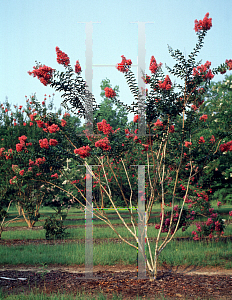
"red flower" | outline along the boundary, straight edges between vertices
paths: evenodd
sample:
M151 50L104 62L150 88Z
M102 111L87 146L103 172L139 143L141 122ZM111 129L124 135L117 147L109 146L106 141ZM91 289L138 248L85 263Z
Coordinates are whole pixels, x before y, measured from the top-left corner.
M208 116L206 115L202 115L199 119L199 120L203 120L205 122L208 118Z
M26 126L26 123L24 121L23 126Z
M232 211L231 212L230 210L229 215L232 216Z
M42 101L42 105L45 105L45 101Z
M75 148L74 153L80 155L81 158L84 158L90 156L90 153L87 151L91 151L91 148L88 146L84 146L78 149L76 149Z
M224 152L228 151L232 151L232 141L230 141L224 144L221 144L219 148L220 150L220 151Z
M174 133L175 132L174 125L171 125L169 131L170 133Z
M30 122L30 126L33 126L33 122Z
M150 81L151 77L147 75L144 76L146 77L141 77L146 84L150 83Z
M215 138L212 134L210 141L212 143L216 142L215 141Z
M22 176L24 175L24 170L22 170L18 173Z
M43 128L44 126L44 122L41 120L36 120L37 125L39 128Z
M162 63L157 64L156 59L155 60L154 56L152 56L150 61L150 65L149 70L152 71L150 72L154 74L158 71L156 70L162 66Z
M136 123L140 121L140 115L135 115L133 121L134 122Z
M78 60L76 62L75 69L75 73L79 74L82 70L81 71L81 67Z
M47 128L49 132L50 133L54 133L58 131L59 131L60 128L57 126L59 125L53 124L52 125L47 127Z
M17 183L17 177L15 176L11 179L10 179L9 183L10 181L10 184L14 184Z
M157 126L162 127L163 125L163 123L158 119L154 124L154 126Z
M56 173L50 176L53 178L57 178L58 180L58 174Z
M21 152L23 150L24 146L20 143L21 144L16 144L16 150L17 152Z
M117 64L116 67L119 71L124 73L125 72L127 73L129 69L125 66L129 66L133 63L132 62L129 58L129 60L126 60L126 59L122 54L121 58L122 56L122 62Z
M104 138L100 140L95 143L95 147L99 147L106 151L111 149L111 146L109 145L109 141L107 137Z
M61 119L61 126L64 127L67 125L67 121L66 121L63 119Z
M160 81L159 82L159 88L163 90L170 90L172 86L172 83L168 75L166 75L164 82Z
M45 137L45 139L41 140L43 139L39 140L40 147L42 148L49 149L49 146L48 141Z
M30 75L33 75L33 77L37 77L41 82L42 83L46 86L51 83L51 81L52 75L54 70L53 69L49 67L44 65L40 65L39 67L32 67L35 69L32 72L28 71L29 76Z
M214 76L211 71L211 69L209 69L211 64L211 62L207 61L205 61L207 62L203 65L196 67L198 68L193 68L193 77L202 77L204 82L206 80L208 79L211 80Z
M49 145L52 146L56 146L58 143L59 142L55 139L50 139L49 141Z
M34 165L32 164L39 166L39 165L44 163L46 161L45 157L41 158L37 158L34 164L33 160L32 162L31 160L31 165ZM29 164L30 166L30 163Z
M199 144L205 143L205 141L203 137L204 136L200 137L199 142Z
M105 91L105 96L108 98L112 98L116 96L116 94L114 90L111 88L107 87L103 90Z
M190 146L193 144L191 142L185 141L185 147L190 148Z
M71 115L69 113L65 113L63 117L66 118L64 117L69 117Z
M229 70L232 70L232 59L228 59L230 60L226 60L225 62L229 68Z
M102 122L97 123L97 126L99 131L103 131L103 133L107 135L111 132L114 133L114 131L110 125L109 123L108 125L105 119L103 119Z
M198 20L200 21L195 20L195 28L194 26L195 32L199 32L201 30L209 30L212 26L212 18L209 18L209 13L206 13L206 14L203 20Z
M59 49L59 47L56 47L57 59L57 61L58 63L63 65L66 66L70 63L70 60L68 56L66 55L68 54L66 54Z
M198 109L196 105L192 105L191 108L195 111Z

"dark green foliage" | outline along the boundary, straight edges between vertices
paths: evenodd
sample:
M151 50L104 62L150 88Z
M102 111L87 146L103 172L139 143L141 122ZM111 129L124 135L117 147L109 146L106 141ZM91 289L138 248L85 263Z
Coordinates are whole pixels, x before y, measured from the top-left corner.
M54 239L61 239L65 238L70 234L66 232L67 227L64 227L63 222L67 216L63 215L63 220L59 220L55 217L57 217L57 214L50 216L52 217L47 218L43 227L46 231L45 236L47 240Z

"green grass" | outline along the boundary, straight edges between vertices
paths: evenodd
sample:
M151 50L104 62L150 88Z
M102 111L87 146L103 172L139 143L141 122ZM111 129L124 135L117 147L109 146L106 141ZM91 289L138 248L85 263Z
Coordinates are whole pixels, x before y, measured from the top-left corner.
M5 246L0 246L0 264L3 265L10 264L15 265L19 264L38 265L44 264L79 265L85 264L85 244L78 243L70 243L50 245L41 244L37 245L31 245L13 246L9 247ZM180 265L197 266L220 266L228 269L232 269L232 263L231 259L232 255L232 242L227 242L225 243L221 241L217 242L208 242L208 243L201 241L184 241L180 242L172 241L165 248L161 253L159 257L159 262L161 263L165 262L169 265L176 266ZM93 250L93 265L105 265L126 264L137 266L137 250L125 243L112 243L102 243L94 245ZM153 253L155 248L155 242L150 243ZM148 257L148 248L146 251ZM132 244L137 245L133 241Z

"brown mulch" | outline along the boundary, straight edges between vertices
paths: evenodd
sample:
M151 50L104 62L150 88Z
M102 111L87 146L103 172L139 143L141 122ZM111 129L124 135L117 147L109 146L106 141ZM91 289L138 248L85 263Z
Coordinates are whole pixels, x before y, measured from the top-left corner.
M122 299L136 299L137 295L146 299L156 299L156 297L162 295L169 299L218 299L222 299L227 300L232 299L232 274L224 275L219 274L210 276L206 275L196 275L185 273L179 273L176 271L168 268L158 271L158 277L156 281L151 282L148 277L145 279L137 279L136 266L128 269L124 266L117 266L116 270L113 269L106 271L106 266L102 266L93 274L98 279L85 279L85 275L83 272L77 273L62 271L62 267L58 270L47 272L45 269L43 273L34 271L8 270L0 270L0 286L4 293L11 294L28 293L33 289L47 294L61 292L71 293L77 295L84 290L88 295L93 295L101 291L107 296L107 299L111 299L114 294L122 294Z

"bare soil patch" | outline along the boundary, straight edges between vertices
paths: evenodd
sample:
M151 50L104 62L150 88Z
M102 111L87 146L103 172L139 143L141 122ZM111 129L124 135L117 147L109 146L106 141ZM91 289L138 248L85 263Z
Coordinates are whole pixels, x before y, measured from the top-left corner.
M221 299L232 300L232 270L225 270L221 268L209 268L186 266L173 267L164 265L159 268L157 281L150 282L149 278L143 279L138 279L137 276L136 266L114 265L116 266L93 266L93 275L99 279L85 279L85 266L61 266L57 265L49 266L45 269L33 266L19 265L21 266L10 266L0 267L0 287L2 287L4 292L9 294L16 293L27 293L32 289L36 289L47 294L52 293L57 293L57 291L76 294L84 290L88 295L94 295L100 291L107 295L108 299L112 299L113 293L119 294L123 294L123 299L136 299L137 294L146 299L155 299L155 297L162 294L170 299L180 299L186 297L189 299Z

